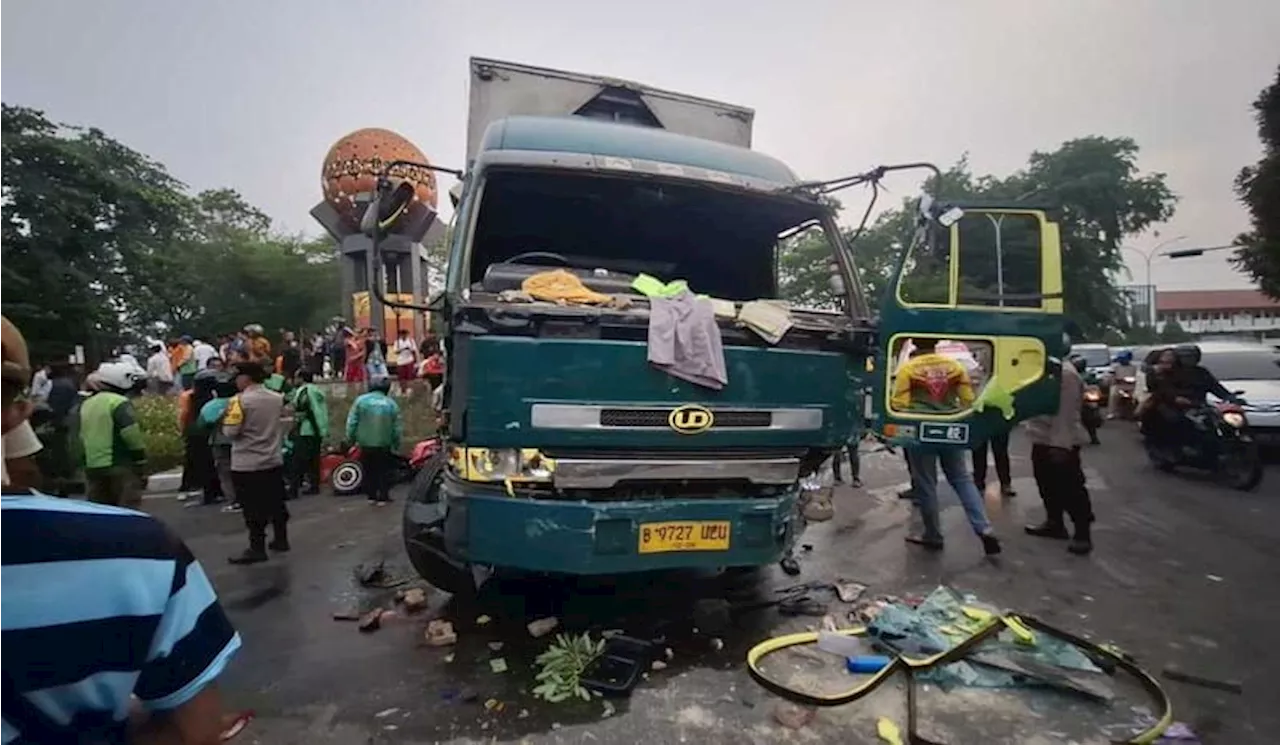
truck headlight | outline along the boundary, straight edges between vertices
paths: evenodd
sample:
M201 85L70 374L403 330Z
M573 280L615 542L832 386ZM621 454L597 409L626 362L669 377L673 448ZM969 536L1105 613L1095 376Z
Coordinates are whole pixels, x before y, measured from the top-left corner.
M1231 411L1223 414L1223 421L1230 426L1238 429L1244 427L1246 420L1243 413Z
M546 457L537 448L458 448L453 461L455 469L464 480L482 482L541 483L550 482L555 470L555 460Z

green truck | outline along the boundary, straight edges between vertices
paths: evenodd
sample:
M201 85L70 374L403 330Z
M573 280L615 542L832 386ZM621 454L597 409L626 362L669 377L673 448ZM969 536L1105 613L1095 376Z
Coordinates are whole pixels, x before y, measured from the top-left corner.
M935 274L928 299L894 297L881 309L868 308L852 251L821 188L805 186L785 163L750 149L752 111L621 81L473 58L467 169L458 188L445 290L430 303L442 323L447 356L441 456L417 476L404 512L404 537L410 560L427 581L455 593L472 588L473 566L574 575L767 565L785 558L805 526L798 508L801 478L815 471L834 449L860 436L868 422L889 440L961 446L1053 404L1052 360L1062 332L1056 237L1043 211L1009 209L1010 222L1037 228L1034 251L1044 278L1039 305L962 310L956 268L967 226L988 215L929 201L912 255L904 256L898 273L907 278L922 265ZM1005 382L993 403L1019 407L1008 419L998 408L922 416L888 407L894 365L881 364L906 335L934 333L981 340ZM652 362L650 325L684 287L715 314L724 381L680 375ZM819 242L829 254L830 308L812 309L779 304L779 251L789 241ZM540 302L527 292L530 278L559 270L587 297Z

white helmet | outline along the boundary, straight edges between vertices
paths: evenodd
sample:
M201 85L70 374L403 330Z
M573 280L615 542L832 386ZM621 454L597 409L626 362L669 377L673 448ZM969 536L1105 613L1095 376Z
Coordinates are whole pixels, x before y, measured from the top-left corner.
M131 390L141 378L137 369L127 363L113 362L103 362L93 374L100 385L120 390Z

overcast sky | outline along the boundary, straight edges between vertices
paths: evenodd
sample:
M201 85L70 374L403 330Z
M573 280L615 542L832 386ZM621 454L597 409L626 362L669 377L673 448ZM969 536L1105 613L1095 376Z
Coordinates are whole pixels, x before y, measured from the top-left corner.
M320 199L319 166L331 143L354 128L380 125L403 133L438 164L462 165L470 55L619 77L755 108L755 147L783 159L805 178L834 177L883 163L925 159L945 165L967 152L975 171L1002 175L1024 164L1027 154L1084 135L1131 136L1140 144L1142 169L1165 172L1181 200L1174 220L1132 243L1143 251L1183 234L1176 247L1225 244L1247 225L1230 187L1238 168L1258 159L1259 147L1250 105L1280 65L1280 0L990 0L891 2L721 0L446 2L442 0L221 0L215 3L154 0L4 0L0 91L5 103L43 108L54 120L95 126L159 160L194 189L232 186L288 230L320 233L306 212ZM1248 286L1218 254L1195 260L1155 260L1154 279L1164 289ZM896 197L914 191L914 183L890 182ZM1136 280L1144 278L1144 263L1129 253Z

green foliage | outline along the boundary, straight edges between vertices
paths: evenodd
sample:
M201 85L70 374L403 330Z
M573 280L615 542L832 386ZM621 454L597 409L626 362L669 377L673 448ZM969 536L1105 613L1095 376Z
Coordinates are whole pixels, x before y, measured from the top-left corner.
M1088 336L1101 337L1107 329L1120 328L1115 319L1125 318L1123 298L1111 279L1123 266L1120 247L1125 239L1171 217L1176 199L1161 173L1141 174L1137 168L1138 146L1129 138L1087 137L1066 142L1053 152L1032 152L1025 167L1006 177L974 176L965 158L944 172L940 186L932 178L927 186L948 200L1055 206L1062 236L1065 303L1067 312ZM872 308L882 303L900 257L913 237L915 196L879 214L852 248ZM811 298L829 296L826 284L829 251L815 241L797 241L783 246L779 261L785 280L782 284L784 296L812 303ZM970 289L983 289L982 275L995 273L991 271L964 272L977 282ZM964 257L965 263L972 267L972 259Z
M3 184L3 255L4 311L25 333L38 360L66 355L78 344L84 344L91 364L105 357L122 341L188 333L208 339L255 321L271 332L279 328L318 328L340 308L336 255L328 241L309 241L272 232L269 218L228 189L191 194L158 163L98 131L53 124L40 111L5 105L2 114Z
M38 111L4 105L0 118L0 142L3 154L3 237L1 243L5 314L23 330L37 359L70 352L76 343L85 344L89 352L101 354L125 331L120 317L131 296L150 290L134 281L133 268L145 256L172 242L181 233L184 202L180 184L158 163L115 142L99 130L62 127L51 123Z
M535 696L554 703L560 702L576 697L589 701L591 697L586 688L581 685L580 678L589 665L603 653L605 640L592 640L589 634L579 635L558 634L554 644L535 659L540 669L535 678L538 684L532 691Z
M1159 343L1167 343L1172 344L1185 342L1194 340L1195 336L1183 328L1176 319L1169 319L1159 332L1158 339Z
M1278 68L1275 81L1260 93L1253 105L1256 113L1259 137L1263 147L1263 157L1256 165L1243 168L1235 180L1235 192L1251 213L1252 230L1237 237L1236 243L1243 246L1234 253L1232 261L1251 276L1267 295L1280 300L1280 68Z
M185 440L179 428L177 398L173 396L148 396L133 398L132 403L139 426L142 430L147 450L147 466L150 473L162 472L182 465L185 451Z
M437 415L431 405L431 392L424 382L408 397L400 397L398 387L392 390L402 414L404 446L410 448L413 443L431 436L436 433L435 420ZM319 384L325 391L331 432L329 442L335 445L343 439L346 419L355 398L363 392L362 386L356 384L348 385L340 382Z

